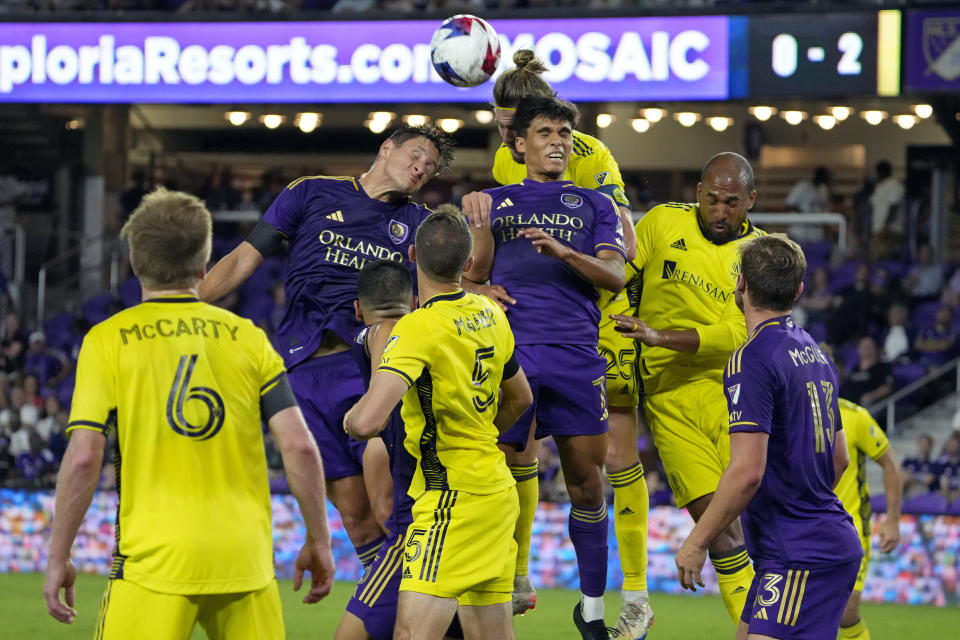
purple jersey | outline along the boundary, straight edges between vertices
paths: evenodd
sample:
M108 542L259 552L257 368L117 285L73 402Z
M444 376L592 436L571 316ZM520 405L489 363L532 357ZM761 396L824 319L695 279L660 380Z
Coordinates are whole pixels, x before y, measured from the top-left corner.
M414 500L407 494L415 471L417 463L404 446L406 434L401 414L401 404L398 404L392 412L386 426L381 435L389 456L389 464L393 481L393 508L385 524L389 533L399 532L403 533L412 521L412 511ZM353 355L363 377L365 389L369 389L371 374L371 361L367 341L369 326L363 328L353 341L352 349Z
M861 557L863 552L856 529L833 490L835 475L833 457L835 432L842 428L837 400L837 377L835 367L823 354L813 339L787 315L761 323L742 347L733 353L724 373L731 434L741 432L762 432L768 434L767 461L762 483L741 518L750 556L760 566L801 566L843 562Z
M390 204L369 197L355 178L308 177L293 181L277 198L263 216L263 221L278 229L289 241L285 288L287 309L278 329L280 351L288 369L311 356L320 344L324 331L332 331L349 343L362 327L354 316L353 302L357 296L357 273L370 260L386 259L408 264L413 273L414 266L407 259L407 248L412 244L417 227L429 212L424 207L404 201Z
M537 253L530 240L515 237L520 230L530 227L539 228L577 251L592 256L603 249L625 254L622 225L613 200L599 191L577 187L570 181L539 182L527 179L523 182L487 190L492 197L491 228L495 244L495 257L490 283L503 286L518 303L509 308L510 324L518 344L556 344L597 345L600 313L596 303L599 293L595 286L583 278L562 261Z

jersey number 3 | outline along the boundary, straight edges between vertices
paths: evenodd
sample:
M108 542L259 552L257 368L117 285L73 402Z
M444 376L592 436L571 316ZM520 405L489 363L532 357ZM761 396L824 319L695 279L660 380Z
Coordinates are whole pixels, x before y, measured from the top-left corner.
M175 377L168 398L166 408L166 416L168 423L177 434L203 441L212 437L222 428L225 416L225 407L221 396L214 390L207 387L190 387L190 382L198 356L194 354L180 358ZM184 415L184 405L191 400L203 402L208 410L205 424L193 425Z

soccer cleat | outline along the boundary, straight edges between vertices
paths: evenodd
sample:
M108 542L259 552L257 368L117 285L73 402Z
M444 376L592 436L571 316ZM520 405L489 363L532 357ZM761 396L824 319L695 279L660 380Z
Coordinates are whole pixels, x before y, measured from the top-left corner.
M618 635L610 636L611 629L608 629L602 619L587 622L583 619L580 601L575 606L573 613L573 618L575 625L580 633L583 640L611 640L611 637L616 638L621 637Z
M653 622L653 612L648 601L624 603L615 629L619 635L616 637L630 640L644 640Z
M523 615L529 610L535 609L536 603L536 592L527 575L522 576L515 576L513 594L512 599L513 615Z

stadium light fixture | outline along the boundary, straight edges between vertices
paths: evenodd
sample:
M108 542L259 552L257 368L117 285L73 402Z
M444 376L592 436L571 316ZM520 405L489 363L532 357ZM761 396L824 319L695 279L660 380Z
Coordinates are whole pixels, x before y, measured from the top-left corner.
M296 114L294 124L304 133L311 133L319 126L322 121L322 114L309 112L305 112Z
M65 128L69 130L76 130L84 128L85 124L85 120L82 118L77 118L69 120L65 124Z
M667 114L666 109L656 108L646 108L639 111L645 120L652 124L654 124L662 120Z
M703 118L701 114L693 112L680 112L673 114L678 123L685 127L691 127Z
M834 128L837 124L837 120L834 115L818 115L813 118L814 122L824 130L829 130Z
M651 122L649 120L642 118L635 118L631 120L631 125L634 130L639 133L644 133L649 130L651 126Z
M927 104L917 104L913 105L913 109L916 115L917 116L922 119L926 119L930 117L933 113L933 109L931 105Z
M368 119L364 124L372 133L376 134L380 134L388 127L389 121L382 120Z
M425 125L427 122L427 116L418 114L410 114L405 116L404 117L404 121L410 126L416 127Z
M606 128L610 126L614 120L614 115L607 113L599 113L596 118L596 123L599 128Z
M437 120L437 123L440 129L447 133L453 133L463 126L463 120L452 118L445 118Z
M768 120L777 113L777 109L775 107L759 105L761 106L754 106L749 108L749 111L757 120L764 121Z
M224 114L224 116L233 126L241 126L249 120L251 116L251 112L241 111L229 111Z
M906 130L912 128L918 121L918 117L912 114L902 114L893 116L893 120L897 125Z
M259 120L263 125L269 129L277 129L284 121L284 116L277 114L265 114L260 116Z
M803 120L807 119L808 115L806 112L797 110L787 110L780 113L781 117L789 124L793 126L799 125Z
M861 112L861 117L869 124L873 126L880 124L883 120L887 118L888 114L886 111L878 110L869 110Z
M851 115L853 110L849 107L845 106L833 106L830 110L831 115L835 119L835 123L843 121L847 119Z
M711 128L718 132L726 131L733 123L733 119L726 117L709 117L706 121Z
M475 119L481 124L488 124L492 122L494 117L493 113L489 110L478 110L474 112Z

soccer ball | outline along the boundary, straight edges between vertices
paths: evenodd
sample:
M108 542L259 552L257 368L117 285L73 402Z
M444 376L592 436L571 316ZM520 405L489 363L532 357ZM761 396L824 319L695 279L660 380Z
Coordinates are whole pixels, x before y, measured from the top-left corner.
M474 87L488 80L497 69L501 50L499 39L493 28L485 21L472 15L462 14L447 18L434 33L431 42L431 59L434 67L443 80L457 87Z

